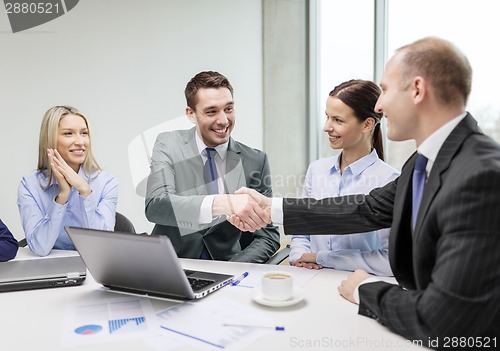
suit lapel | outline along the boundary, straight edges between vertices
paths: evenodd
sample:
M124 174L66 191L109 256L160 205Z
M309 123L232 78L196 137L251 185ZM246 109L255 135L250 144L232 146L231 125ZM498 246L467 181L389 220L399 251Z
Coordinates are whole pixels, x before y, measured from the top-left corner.
M394 206L394 212L393 227L398 229L401 224L406 222L404 217L409 205L411 209L411 188L412 184L411 180L416 158L416 151L409 159L402 169L402 172L398 179L398 183Z
M469 113L455 128L444 142L439 152L432 168L425 186L415 227L415 236L418 236L421 225L425 222L425 218L432 201L441 187L442 183L443 174L449 167L453 159L464 141L471 134L475 132L480 132L476 122Z
M236 142L231 138L230 138L227 155L226 166L226 173L224 178L225 188L225 192L230 194L232 193L241 187L246 185L245 176L242 161L240 155L241 151Z
M411 224L411 190L412 184L411 180L416 157L416 153L408 159L403 167L401 174L397 180L397 190L395 196L393 210L393 222L391 228L391 234L389 238L389 252L391 267L400 284L407 288L411 288L415 286L413 274L412 247L412 240L410 222Z
M193 185L199 195L206 195L207 193L206 185L204 184L203 173L203 166L204 166L202 158L198 151L195 138L196 129L194 126L185 136L183 140L183 144L180 149L182 154L181 160L184 160L181 162L186 162L194 178L195 182Z

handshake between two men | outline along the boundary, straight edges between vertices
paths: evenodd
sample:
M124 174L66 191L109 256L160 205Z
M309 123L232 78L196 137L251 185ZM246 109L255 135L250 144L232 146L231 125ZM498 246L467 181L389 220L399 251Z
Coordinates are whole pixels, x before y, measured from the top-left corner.
M212 206L212 211L214 216L221 215L226 215L229 222L240 230L248 232L253 232L264 227L271 222L271 208L272 198L267 197L252 189L242 187L233 194L220 195L215 197Z
M253 189L243 187L231 195L219 195L215 197L212 206L213 215L226 215L229 222L240 230L248 232L253 232L264 227L271 222L271 210L272 198L263 195ZM347 279L342 281L338 288L339 294L352 303L359 304L354 296L354 292L360 283L369 277L368 272L358 268L355 272L351 273Z

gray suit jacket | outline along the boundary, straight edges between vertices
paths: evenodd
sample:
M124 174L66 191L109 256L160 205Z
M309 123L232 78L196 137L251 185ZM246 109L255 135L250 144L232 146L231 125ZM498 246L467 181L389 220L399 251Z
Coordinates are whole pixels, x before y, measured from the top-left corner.
M214 224L200 225L198 221L201 204L208 191L203 179L203 161L196 147L195 128L163 133L158 136L153 149L151 164L151 172L148 178L146 201L146 216L149 221L156 223L152 234L169 235L179 257L188 258L199 258L204 242L213 259L262 263L275 253L280 244L278 227L270 225L253 233L242 233L223 218ZM231 193L245 185L267 196L272 196L270 173L266 153L249 147L230 138L226 160L225 193ZM245 241L248 245L243 251L239 242L243 234L241 242Z
M284 199L284 227L287 234L316 234L361 232L390 226L389 253L391 266L399 286L381 282L360 285L360 302L359 313L373 318L410 340L421 340L425 346L444 348L445 338L458 337L500 337L500 146L480 131L475 120L468 114L451 133L441 148L427 180L414 232L410 228L411 218L412 176L416 155L412 156L403 167L400 177L382 188L376 189L366 196L360 195L315 201ZM439 337L439 345L428 345L429 341Z

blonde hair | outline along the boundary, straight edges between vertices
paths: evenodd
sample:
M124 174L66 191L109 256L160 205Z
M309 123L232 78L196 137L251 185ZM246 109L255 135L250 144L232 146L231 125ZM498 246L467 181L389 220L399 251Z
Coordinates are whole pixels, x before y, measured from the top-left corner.
M93 173L101 169L92 154L90 129L87 118L79 111L75 108L67 105L55 106L49 109L44 115L41 125L39 139L39 146L38 165L37 170L44 173L48 178L47 188L50 184L53 176L51 168L48 160L47 149L57 149L58 135L60 122L64 117L70 114L76 115L81 117L84 119L88 132L89 138L89 142L87 155L82 165L85 174L88 178Z

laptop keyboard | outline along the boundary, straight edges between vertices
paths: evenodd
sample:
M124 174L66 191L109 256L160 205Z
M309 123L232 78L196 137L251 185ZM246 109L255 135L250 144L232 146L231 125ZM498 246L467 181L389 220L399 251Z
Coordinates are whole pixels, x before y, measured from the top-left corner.
M202 289L207 286L215 282L212 280L203 279L188 277L188 280L194 292L195 291Z

